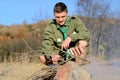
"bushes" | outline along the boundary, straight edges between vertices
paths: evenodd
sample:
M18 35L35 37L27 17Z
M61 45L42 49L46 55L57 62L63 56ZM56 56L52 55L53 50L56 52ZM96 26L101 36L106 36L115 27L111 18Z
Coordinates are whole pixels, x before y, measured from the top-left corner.
M10 48L8 47L10 47L8 43L8 42L3 41L1 42L0 43L0 62L2 62L8 60L10 53Z
M26 55L30 55L26 52L30 51L23 40L21 39L14 39L10 41L4 41L0 42L0 62L9 61L15 61L21 58L22 60L22 57L20 56ZM28 44L32 51L33 50L40 50L41 44L40 45L41 42L42 41L37 38L33 37L28 37L30 38L25 39L26 43ZM34 53L33 54L34 56Z
M0 42L0 62L9 61L15 61L23 57L20 57L24 55L27 56L25 57L29 56L28 52L35 51L33 54L32 52L32 55L37 54L39 53L37 52L38 53L34 53L38 50L40 51L41 47L42 36L45 28L46 22L47 21L41 21L38 25L37 23L35 24L17 25L13 25L9 27L6 26L2 27L1 26L0 33L0 37L1 35ZM24 38L25 42L21 39Z

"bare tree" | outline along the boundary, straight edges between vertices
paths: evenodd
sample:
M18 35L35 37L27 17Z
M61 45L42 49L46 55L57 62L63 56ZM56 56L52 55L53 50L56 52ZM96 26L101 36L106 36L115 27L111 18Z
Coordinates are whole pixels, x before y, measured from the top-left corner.
M45 20L51 17L49 16L48 12L43 12L42 9L37 13L39 14L37 14L33 17L33 21L39 24L40 24L40 22Z
M111 9L111 5L110 2L112 1L108 0L78 0L77 5L77 11L79 16L87 17L84 19L84 21L86 25L90 30L92 35L91 34L91 38L92 38L90 42L91 44L91 49L95 51L95 53L99 53L99 45L101 45L103 41L102 40L102 36L104 33L103 34L103 29L108 26L109 22L108 22L109 20L108 19L112 17L111 15L112 13L110 9Z

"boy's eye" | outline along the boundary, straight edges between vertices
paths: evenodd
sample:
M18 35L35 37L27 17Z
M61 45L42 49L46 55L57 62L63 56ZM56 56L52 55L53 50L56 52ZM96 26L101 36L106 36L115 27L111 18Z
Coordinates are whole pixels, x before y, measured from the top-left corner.
M63 19L65 16L62 16Z
M55 18L59 18L61 17L57 17Z

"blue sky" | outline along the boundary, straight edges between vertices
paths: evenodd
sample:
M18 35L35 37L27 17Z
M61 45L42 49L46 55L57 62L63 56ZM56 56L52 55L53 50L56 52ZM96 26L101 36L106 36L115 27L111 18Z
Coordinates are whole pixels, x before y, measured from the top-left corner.
M66 0L0 0L0 24L5 25L20 24L21 24L25 21L27 21L27 23L32 23L36 22L37 17L39 19L43 19L54 18L53 12L53 8L55 4L56 3L61 1L65 3L68 7L69 13L69 15L77 14L75 12L76 5L74 4L76 4L76 0L68 0L70 1ZM119 7L120 5L120 0L112 0L112 10L115 11L120 11Z

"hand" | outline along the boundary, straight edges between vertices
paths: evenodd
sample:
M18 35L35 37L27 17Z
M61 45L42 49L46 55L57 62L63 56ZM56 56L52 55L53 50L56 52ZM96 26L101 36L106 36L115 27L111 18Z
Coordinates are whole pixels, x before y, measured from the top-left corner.
M67 49L68 48L71 41L71 39L72 38L68 37L64 40L66 41L63 41L62 45L62 49Z
M86 48L88 44L87 41L83 40L80 40L79 43L78 48L80 49L81 53L85 53L86 52Z
M88 44L86 41L82 40L78 42L80 43L79 44L78 47L76 47L70 48L70 52L72 52L72 55L76 56L80 56L82 54L86 53L86 48Z
M46 60L45 55L40 55L40 58L41 62L45 64L46 62Z
M53 64L57 64L57 63L61 58L61 56L57 54L52 54L51 56Z
M74 48L70 48L70 50L72 53L72 55L76 56L80 56L81 55L81 51L80 51L79 47L72 47Z

